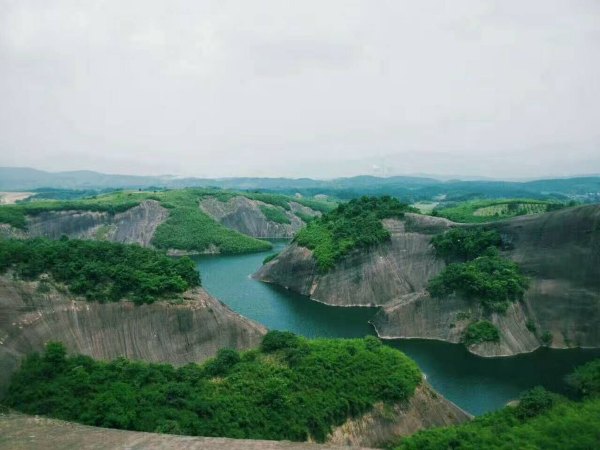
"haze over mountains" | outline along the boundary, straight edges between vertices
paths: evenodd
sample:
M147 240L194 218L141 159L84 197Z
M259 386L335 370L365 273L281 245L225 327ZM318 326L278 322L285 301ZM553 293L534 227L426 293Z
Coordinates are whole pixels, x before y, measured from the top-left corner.
M93 171L48 172L30 168L0 167L0 190L10 191L44 189L98 189L117 188L130 189L149 188L214 187L231 189L258 190L307 195L323 194L336 196L340 198L351 198L361 194L381 195L385 194L403 197L411 200L432 199L437 196L476 196L494 198L504 197L567 198L587 201L596 199L600 194L600 176L592 176L526 181L522 182L493 180L441 180L429 177L407 176L378 177L370 176L359 176L326 180L319 180L308 178L180 178L169 176L147 176L106 174Z

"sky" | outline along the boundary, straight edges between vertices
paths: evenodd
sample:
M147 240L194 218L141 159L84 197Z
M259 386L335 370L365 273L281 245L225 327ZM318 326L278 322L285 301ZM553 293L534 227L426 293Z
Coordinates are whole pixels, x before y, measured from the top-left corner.
M351 1L319 0L187 1L0 0L0 166L24 166L53 171L88 169L109 173L211 177L248 176L329 178L361 174L386 175L417 174L515 179L600 173L600 0Z

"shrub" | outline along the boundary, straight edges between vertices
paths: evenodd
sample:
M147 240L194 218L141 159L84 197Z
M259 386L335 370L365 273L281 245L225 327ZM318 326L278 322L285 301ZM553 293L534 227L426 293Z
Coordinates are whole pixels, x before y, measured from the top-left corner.
M467 261L482 255L488 248L493 247L498 248L502 245L502 241L498 232L494 230L486 231L480 228L454 228L442 234L433 237L431 242L435 248L437 255L448 260L456 260Z
M600 396L600 359L597 359L575 369L575 371L567 377L567 381L581 396L586 397Z
M490 322L485 320L481 320L470 324L465 331L463 338L465 345L469 346L485 342L499 342L500 338L499 331L495 325Z
M382 225L381 220L387 218L402 218L406 212L416 210L389 196L382 197L362 197L340 205L334 210L312 221L296 235L295 241L298 245L312 249L320 271L324 272L334 267L337 262L353 249L360 248L367 248L390 239L390 234Z
M493 450L525 449L566 450L598 449L598 417L600 417L600 399L593 399L583 402L556 401L550 408L542 407L538 415L520 418L518 408L507 407L496 412L486 414L466 423L460 425L426 430L402 439L396 450L444 450L455 449L474 450L478 449Z
M54 280L66 284L73 294L85 296L88 300L109 301L116 301L127 297L137 303L151 303L158 299L183 292L192 287L200 285L200 278L193 261L188 258L173 259L160 252L135 245L129 245L100 241L88 241L61 239L56 241L40 238L31 240L18 240L0 239L0 273L12 268L18 276L29 279L34 279L45 273L50 274Z
M300 341L300 338L293 333L285 331L272 330L267 333L263 338L261 345L261 350L266 353L269 353L283 349L296 348Z
M279 256L279 253L274 253L269 255L264 258L262 264L264 265L273 260Z
M560 397L556 394L549 392L540 386L534 388L522 395L518 404L515 410L515 415L522 420L528 419L539 415L549 410L559 401Z
M548 346L552 343L553 337L552 333L548 331L546 331L541 335L540 339L543 344L543 345Z
M484 256L465 263L454 263L449 265L437 276L430 280L427 288L433 297L441 297L457 293L471 299L477 299L487 310L495 312L505 312L509 303L521 299L528 285L527 277L523 276L518 266L514 263L497 255L493 256Z
M421 381L421 374L414 362L398 351L386 346L379 346L376 352L371 351L363 339L327 339L309 340L284 332L269 332L262 343L270 352L254 350L240 355L231 350L224 350L203 365L191 364L178 368L165 364L153 364L120 359L110 362L95 361L85 356L66 356L63 348L50 348L41 356L34 354L25 359L13 378L4 401L8 406L29 414L41 414L91 425L143 431L159 431L192 435L260 439L304 441L310 438L323 442L332 428L371 409L376 402L407 401Z
M227 374L235 365L241 361L239 353L233 349L220 349L215 358L205 363L205 371L208 376L222 376Z

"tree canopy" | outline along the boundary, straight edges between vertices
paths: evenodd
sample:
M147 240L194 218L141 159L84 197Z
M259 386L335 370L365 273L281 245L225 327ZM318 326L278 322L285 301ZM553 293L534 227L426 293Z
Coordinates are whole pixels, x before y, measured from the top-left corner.
M200 285L200 277L194 262L188 258L173 259L161 252L139 246L100 241L63 239L53 240L40 238L29 240L16 240L0 238L0 274L11 269L19 276L26 279L34 279L43 274L49 274L54 281L65 284L72 294L85 296L88 300L105 301L117 301L125 298L138 303L151 303L158 299L183 292L188 289Z
M377 402L396 402L410 399L421 380L421 374L415 363L399 351L383 345L374 337L348 340L334 339L309 340L286 332L271 331L264 338L261 348L242 353L229 349L222 349L216 357L201 365L191 364L178 368L163 364L151 364L120 359L110 362L97 361L85 356L66 356L62 344L50 343L43 354L30 354L13 378L4 402L9 406L30 414L40 414L91 425L132 430L234 438L306 440L310 437L323 442L331 428L367 411Z

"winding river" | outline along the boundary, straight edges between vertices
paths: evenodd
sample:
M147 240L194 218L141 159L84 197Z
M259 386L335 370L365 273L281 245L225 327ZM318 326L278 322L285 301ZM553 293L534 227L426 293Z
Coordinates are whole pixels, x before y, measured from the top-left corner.
M527 389L537 385L542 385L551 390L565 393L564 377L576 366L594 358L600 357L600 349L585 349L554 350L543 348L533 353L507 358L483 358L470 354L463 346L439 341L411 339L383 341L388 345L403 351L418 363L432 385L447 398L472 414L478 415L501 407ZM274 251L237 256L195 256L205 289L237 312L262 324L271 329L287 330L309 337L338 337L342 338L361 337L375 333L367 321L376 313L376 308L344 308L328 306L281 288L251 279L250 275L260 267L265 256L283 249L288 241L273 241Z

